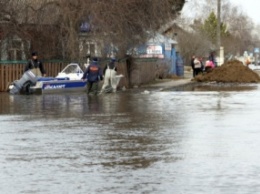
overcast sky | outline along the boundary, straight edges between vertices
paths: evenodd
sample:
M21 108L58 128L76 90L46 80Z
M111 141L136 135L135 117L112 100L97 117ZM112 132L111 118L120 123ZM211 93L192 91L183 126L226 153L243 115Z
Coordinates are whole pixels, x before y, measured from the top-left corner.
M240 7L242 11L243 10L256 24L260 24L260 0L230 0L231 3Z
M229 2L233 5L238 6L240 9L241 10L253 20L255 24L259 24L260 26L260 0L229 0ZM191 10L191 7L196 7L197 5L199 6L201 2L201 0L189 0L185 3L183 11L184 15L190 16L194 14L193 13Z

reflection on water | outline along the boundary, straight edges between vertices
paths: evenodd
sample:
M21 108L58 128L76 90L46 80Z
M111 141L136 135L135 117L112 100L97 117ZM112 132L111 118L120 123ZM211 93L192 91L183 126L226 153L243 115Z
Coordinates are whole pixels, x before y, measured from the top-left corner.
M215 193L258 193L260 189L259 181L260 161L259 153L260 145L259 141L260 134L259 127L260 121L258 117L260 91L257 85L252 85L229 90L218 87L217 89L193 88L183 91L153 92L147 94L136 92L132 92L95 96L88 96L84 93L61 95L9 96L5 93L0 94L0 120L1 124L0 135L0 187L2 193L129 193Z

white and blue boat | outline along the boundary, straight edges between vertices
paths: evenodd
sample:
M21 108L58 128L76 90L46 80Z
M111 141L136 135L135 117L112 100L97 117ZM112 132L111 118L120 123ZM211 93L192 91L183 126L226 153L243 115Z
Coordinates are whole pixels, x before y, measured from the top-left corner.
M9 87L9 92L12 94L24 94L22 93L31 94L36 94L34 93L41 94L53 93L70 92L77 92L86 91L87 89L87 81L81 79L84 73L80 67L79 64L75 63L70 63L55 77L38 77L31 71L30 70L24 73L20 80L17 80L12 83Z

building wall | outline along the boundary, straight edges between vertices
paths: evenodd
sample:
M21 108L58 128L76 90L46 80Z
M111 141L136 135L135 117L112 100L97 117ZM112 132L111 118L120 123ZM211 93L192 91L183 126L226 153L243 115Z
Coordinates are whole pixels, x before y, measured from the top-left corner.
M118 74L123 74L124 76L121 80L119 86L119 87L123 87L124 86L128 88L130 88L134 86L139 86L143 84L146 84L159 78L161 79L166 77L168 75L169 69L167 62L163 59L151 58L142 59L144 58L135 58L127 61L122 62L118 63L117 68L118 66Z

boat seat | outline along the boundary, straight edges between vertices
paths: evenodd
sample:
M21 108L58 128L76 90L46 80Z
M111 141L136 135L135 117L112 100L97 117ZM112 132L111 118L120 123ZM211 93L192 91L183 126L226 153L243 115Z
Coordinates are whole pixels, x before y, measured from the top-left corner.
M70 80L69 77L64 77L62 78L56 78L56 80Z

